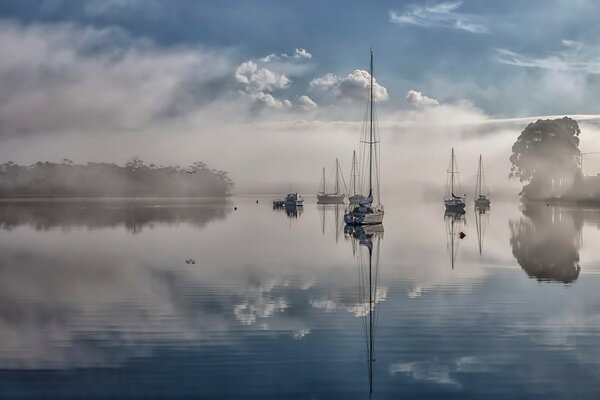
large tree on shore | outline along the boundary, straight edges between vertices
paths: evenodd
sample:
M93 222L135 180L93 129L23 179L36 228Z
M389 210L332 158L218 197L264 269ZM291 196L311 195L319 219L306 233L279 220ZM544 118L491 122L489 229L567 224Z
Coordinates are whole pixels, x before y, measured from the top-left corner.
M510 160L512 164L510 177L519 178L521 182L527 182L523 189L522 196L529 198L540 198L562 195L571 185L580 168L580 161L579 138L580 130L576 121L566 116L560 119L548 120L538 120L534 123L530 123L521 133L517 140L513 145Z

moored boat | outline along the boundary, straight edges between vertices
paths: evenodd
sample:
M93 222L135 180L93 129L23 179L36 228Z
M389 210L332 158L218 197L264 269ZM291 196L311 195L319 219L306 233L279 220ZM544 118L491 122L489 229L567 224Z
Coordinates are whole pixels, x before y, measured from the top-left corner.
M444 199L445 206L447 211L455 211L464 210L465 206L464 197L459 195L455 195L455 190L460 190L459 185L455 177L458 173L455 168L456 161L455 157L454 148L452 148L451 155L450 168L448 171L449 176L446 195Z
M365 132L364 139L360 141L368 146L368 154L367 158L368 168L368 185L369 191L367 197L361 200L355 205L350 205L347 209L344 218L345 223L349 225L365 225L382 224L384 215L384 209L380 201L378 153L378 131L375 125L374 116L373 79L373 53L371 50L370 59L370 78L368 102L368 132ZM375 184L377 184L377 189L375 193L373 189Z

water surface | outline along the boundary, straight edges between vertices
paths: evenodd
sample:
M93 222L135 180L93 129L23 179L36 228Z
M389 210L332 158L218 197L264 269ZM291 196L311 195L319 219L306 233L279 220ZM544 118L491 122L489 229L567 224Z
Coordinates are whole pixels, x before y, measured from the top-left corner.
M371 398L530 399L597 398L600 394L600 248L600 211L538 204L496 203L483 215L469 208L464 218L445 216L441 202L408 204L391 197L385 199L386 213L383 232L344 232L341 206L317 206L310 197L303 210L273 210L268 197L241 196L222 201L203 199L12 201L0 201L0 398L269 398L358 399ZM372 269L368 270L370 245Z

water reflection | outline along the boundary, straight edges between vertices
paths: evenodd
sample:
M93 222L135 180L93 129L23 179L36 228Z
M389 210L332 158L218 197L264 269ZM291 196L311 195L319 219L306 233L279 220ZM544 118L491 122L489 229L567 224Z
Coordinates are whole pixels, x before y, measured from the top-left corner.
M108 199L104 200L90 199L78 199L74 200L60 199L57 200L0 200L0 229L11 230L22 225L32 226L39 231L61 228L65 230L78 227L85 227L89 229L96 229L123 226L132 234L140 233L144 227L152 227L156 223L172 225L182 223L189 223L201 228L211 221L225 218L232 211L228 202L222 199Z
M483 247L483 242L489 221L489 216L490 206L476 206L474 210L475 212L475 217L477 236L479 253L481 256Z
M382 225L356 226L355 227L347 225L345 228L345 234L353 240L353 251L358 246L358 251L355 255L357 259L358 270L359 290L359 304L363 304L363 326L365 334L366 344L366 351L369 391L370 396L373 392L373 367L375 360L374 353L375 336L380 307L376 307L376 303L380 301L379 292L379 286L380 242L384 231Z
M581 245L581 234L583 225L582 210L577 208L568 208L537 203L525 203L522 209L524 217L517 221L510 221L511 236L510 241L514 257L529 277L542 281L556 281L566 283L574 282L579 276L580 271L579 260L579 252Z
M450 210L446 210L444 214L444 219L446 223L446 229L447 247L450 258L452 271L454 270L456 258L458 253L459 241L466 237L463 229L466 224L465 219L465 210L459 210L454 211Z
M302 214L304 210L304 207L293 204L286 204L282 206L273 205L273 209L277 211L285 211L286 216L290 218L291 219L295 219L299 218Z
M344 231L344 227L343 216L345 205L335 204L326 205L324 204L318 204L317 207L319 211L321 219L321 227L322 235L325 236L326 230L330 229L334 231L335 239L336 243L338 242L340 237Z

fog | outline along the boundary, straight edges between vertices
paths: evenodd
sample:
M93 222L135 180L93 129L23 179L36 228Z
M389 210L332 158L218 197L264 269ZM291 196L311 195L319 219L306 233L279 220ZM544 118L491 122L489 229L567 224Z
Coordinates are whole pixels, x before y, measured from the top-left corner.
M76 163L111 162L121 164L135 156L158 164L189 165L199 160L216 169L228 171L238 193L281 193L291 189L308 194L317 192L322 166L333 172L335 158L339 158L348 180L352 150L358 149L365 103L357 94L364 86L366 64L340 77L332 75L314 79L309 85L298 87L310 73L309 52L298 48L293 55L274 55L240 62L236 49L215 50L182 47L166 50L114 28L99 29L68 24L25 26L10 22L0 22L0 157L0 161L30 164L40 161L57 162L67 157ZM388 92L383 81L377 81L378 116L381 139L381 190L383 194L443 194L451 146L455 148L464 193L473 193L478 155L482 155L492 196L516 197L522 187L518 180L509 180L511 146L527 124L543 116L499 118L478 108L467 100L440 100L414 89L406 93ZM570 115L581 124L581 151L599 150L600 116Z

